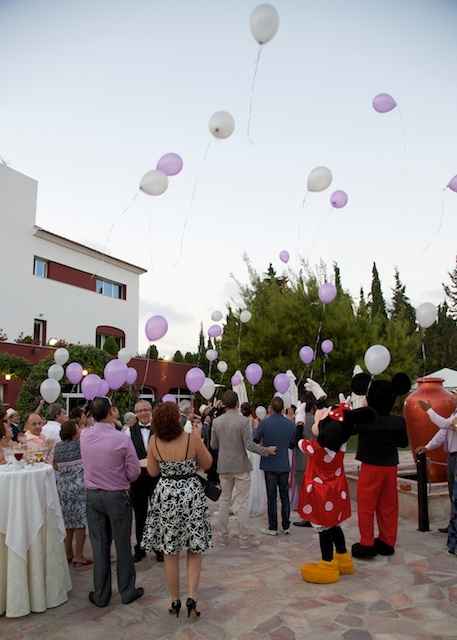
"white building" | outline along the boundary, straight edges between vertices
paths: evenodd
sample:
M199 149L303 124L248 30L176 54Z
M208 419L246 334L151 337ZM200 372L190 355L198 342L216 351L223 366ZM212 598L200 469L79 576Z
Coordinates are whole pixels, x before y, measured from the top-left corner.
M41 228L35 225L37 190L37 181L0 164L0 215L2 238L0 250L0 327L7 335L11 343L21 334L32 337L37 344L47 344L51 338L64 339L69 342L102 346L106 336L111 335L133 352L138 351L139 299L139 276L146 272L142 268L110 256Z

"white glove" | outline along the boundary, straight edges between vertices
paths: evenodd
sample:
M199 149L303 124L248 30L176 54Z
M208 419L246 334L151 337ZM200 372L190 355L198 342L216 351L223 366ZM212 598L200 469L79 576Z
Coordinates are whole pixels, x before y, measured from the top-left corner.
M350 397L350 401L352 408L352 409L356 409L360 408L368 406L367 405L367 401L366 396L362 396L352 393Z
M344 403L350 406L351 404L351 397L350 395L346 397L345 397L343 393L339 393L339 403Z
M295 412L295 424L303 423L304 424L305 423L306 413L306 403L302 403L300 401Z
M322 399L326 399L327 395L322 388L318 383L307 377L307 381L304 386L307 391L311 392L314 396L316 400Z

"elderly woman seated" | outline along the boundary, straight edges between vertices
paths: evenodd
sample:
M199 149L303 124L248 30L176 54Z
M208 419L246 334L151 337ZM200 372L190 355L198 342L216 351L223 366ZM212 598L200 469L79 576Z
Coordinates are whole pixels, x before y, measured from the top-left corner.
M13 441L13 436L12 431L4 410L0 410L0 464L5 464L6 460L5 455L3 449L10 447Z

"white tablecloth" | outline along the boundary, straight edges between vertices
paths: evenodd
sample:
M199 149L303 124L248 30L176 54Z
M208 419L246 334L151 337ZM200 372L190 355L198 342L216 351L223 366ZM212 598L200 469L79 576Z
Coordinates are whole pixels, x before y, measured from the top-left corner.
M5 613L9 617L18 617L33 612L40 612L59 605L68 600L67 593L72 589L64 545L65 529L52 466L41 464L12 471L6 471L0 467L0 615Z

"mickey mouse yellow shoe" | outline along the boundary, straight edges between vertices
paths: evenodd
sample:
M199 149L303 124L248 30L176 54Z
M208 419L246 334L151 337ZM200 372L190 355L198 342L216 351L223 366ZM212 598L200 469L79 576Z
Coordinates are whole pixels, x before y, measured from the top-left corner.
M334 560L337 564L339 571L340 575L352 575L355 571L351 555L347 552L343 554L335 553Z
M337 582L340 578L340 574L337 563L322 560L317 563L310 563L302 565L301 570L301 574L304 581L317 584L329 584Z

